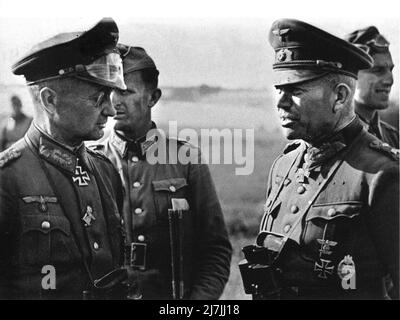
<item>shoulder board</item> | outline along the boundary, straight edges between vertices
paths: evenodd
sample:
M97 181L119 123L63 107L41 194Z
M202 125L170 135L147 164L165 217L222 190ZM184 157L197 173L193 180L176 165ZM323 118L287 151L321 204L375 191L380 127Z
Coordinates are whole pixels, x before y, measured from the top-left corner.
M93 145L87 145L87 148L91 151L103 151L105 148L106 147L102 144L97 144Z
M183 144L187 144L190 145L190 144L187 140L180 138L167 138L170 140L175 140L179 143Z
M6 150L0 153L0 168L6 167L5 166L21 156L21 151L17 150L12 147L11 147Z
M109 160L105 153L104 152L104 146L102 145L90 145L92 146L88 146L87 149L88 153L102 159L109 161Z
M376 150L395 160L399 160L400 150L392 147L389 144L381 142L382 141L376 140L374 141L373 141L368 145L374 150Z
M288 144L287 144L283 151L284 154L286 154L296 149L301 145L301 141L300 140L296 140L292 142Z
M175 137L173 138L167 138L167 140L173 140L178 141L176 142L180 145L185 145L192 148L196 148L195 147L193 144L186 140L181 138L177 138Z

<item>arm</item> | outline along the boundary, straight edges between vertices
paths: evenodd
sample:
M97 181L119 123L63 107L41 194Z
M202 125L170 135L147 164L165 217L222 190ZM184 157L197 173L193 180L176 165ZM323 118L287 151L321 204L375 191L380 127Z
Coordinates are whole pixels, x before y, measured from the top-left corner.
M123 217L123 191L121 179L117 171L110 161L110 165L111 173L110 177L112 188L113 188L112 193L116 203L118 211L118 218L121 223ZM125 252L124 248L126 235L124 229L121 224L119 229L118 227L120 242L120 258L118 262L122 266L125 262ZM114 236L117 237L117 235Z
M190 299L218 299L222 293L229 276L232 249L229 240L221 208L210 173L208 166L205 164L191 165L189 175L189 183L192 209L195 213L196 217L196 257L197 261L194 262L197 268Z
M389 164L384 166L378 174L376 175L371 184L369 203L370 205L369 228L376 246L379 257L386 270L390 275L394 285L392 298L399 299L399 208L399 170L398 163L394 162L390 162Z
M8 281L10 280L9 271L10 273L9 259L11 255L10 249L12 248L10 241L10 227L12 222L10 218L15 211L16 213L17 207L15 196L12 195L12 187L13 185L3 169L0 168L0 299L6 299L8 291Z
M6 126L0 126L0 152L4 151L5 150L6 140Z

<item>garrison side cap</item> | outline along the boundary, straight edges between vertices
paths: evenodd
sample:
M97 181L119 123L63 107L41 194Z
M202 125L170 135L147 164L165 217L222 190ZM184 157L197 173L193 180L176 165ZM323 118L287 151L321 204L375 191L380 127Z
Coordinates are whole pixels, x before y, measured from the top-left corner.
M365 28L356 30L350 34L346 35L345 39L349 42L358 46L369 54L372 55L379 53L385 53L389 52L389 47L390 43L379 31L377 27L373 26L370 26Z
M275 51L275 61L273 65L274 75L274 85L278 86L282 85L298 83L315 79L323 76L329 73L339 73L351 76L357 78L358 70L371 68L374 60L364 51L350 43L331 34L309 24L295 19L281 19L274 22L270 28L269 37L269 42Z
M124 74L145 69L153 69L157 70L157 68L154 61L147 53L144 48L129 46L124 44L118 43L117 47L120 53L122 60L123 64L123 68Z
M101 84L107 86L121 88L125 87L123 80L107 79L102 82L101 77L91 76L89 73L95 74L94 65L90 72L80 72L83 70L75 70L75 66L87 66L96 61L95 66L107 66L108 70L98 70L98 75L100 75L100 71L105 74L110 71L113 62L107 59L107 65L102 62L98 59L112 53L118 53L116 47L119 36L119 31L115 21L111 18L103 18L89 30L82 32L60 33L36 45L23 57L12 66L12 72L16 75L24 75L28 83L32 83L54 77L58 77L69 74L85 80ZM121 75L122 73L122 63L121 65ZM118 64L118 60L114 63Z

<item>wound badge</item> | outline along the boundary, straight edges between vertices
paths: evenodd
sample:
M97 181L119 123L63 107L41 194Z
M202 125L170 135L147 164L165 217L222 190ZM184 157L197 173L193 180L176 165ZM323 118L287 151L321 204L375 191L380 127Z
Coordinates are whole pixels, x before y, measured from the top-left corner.
M356 271L355 268L355 264L352 257L350 255L346 255L344 258L338 265L337 271L339 278L346 281L350 279L354 276Z
M92 221L96 220L95 216L93 214L93 210L91 206L87 206L85 214L83 218L82 219L85 223L85 225L86 227L91 225Z

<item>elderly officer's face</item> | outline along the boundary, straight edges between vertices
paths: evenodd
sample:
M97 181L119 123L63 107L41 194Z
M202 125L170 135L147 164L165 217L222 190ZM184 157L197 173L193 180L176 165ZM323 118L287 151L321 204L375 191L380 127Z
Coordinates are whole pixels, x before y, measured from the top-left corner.
M115 111L111 105L110 96L112 90L110 88L73 78L65 78L60 84L61 91L57 92L57 114L54 118L55 125L65 139L77 143L87 140L96 140L101 138L104 134L104 130L108 116L115 116Z
M331 133L333 129L335 121L332 110L332 102L333 92L331 88L328 84L317 79L316 80L298 84L277 86L280 95L277 106L282 127L285 135L289 140L296 139L302 139L308 142L318 141L321 136Z
M149 87L142 79L141 71L137 71L126 74L124 78L127 87L127 91L115 91L115 93L112 100L116 111L116 116L113 118L116 120L115 129L130 133L128 132L136 133L137 130L151 121L151 107L158 101L154 101L152 94L154 90Z
M390 53L381 53L373 55L374 61L374 65L371 69L363 70L358 73L358 78L355 96L355 100L360 103L367 105L374 109L386 109L388 106L390 90L393 84L393 76L392 71L394 67L393 61Z

